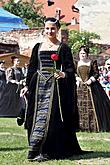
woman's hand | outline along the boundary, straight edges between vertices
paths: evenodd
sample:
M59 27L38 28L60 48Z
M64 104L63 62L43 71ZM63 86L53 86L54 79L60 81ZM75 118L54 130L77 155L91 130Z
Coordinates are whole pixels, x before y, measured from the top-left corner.
M82 79L81 78L77 76L76 79L76 81L82 82Z
M10 80L7 82L11 82L13 84L17 84L18 86L19 82L15 80Z
M26 85L25 87L21 89L20 93L20 97L22 97L27 93L28 89L28 87Z
M90 79L88 80L83 84L85 84L90 85L92 82L92 80Z
M57 79L61 78L65 78L65 72L59 71L60 72L55 72L54 75L55 78Z

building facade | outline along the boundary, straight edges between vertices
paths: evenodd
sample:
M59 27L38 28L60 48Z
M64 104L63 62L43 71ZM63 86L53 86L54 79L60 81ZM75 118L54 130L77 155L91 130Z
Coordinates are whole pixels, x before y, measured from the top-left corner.
M106 44L110 45L110 14L110 1L108 0L107 1L103 0L90 0L92 1L84 0L78 0L75 5L79 8L80 12L80 19L79 17L80 23L80 31L85 31L94 32L100 35L101 39L100 43L102 44Z

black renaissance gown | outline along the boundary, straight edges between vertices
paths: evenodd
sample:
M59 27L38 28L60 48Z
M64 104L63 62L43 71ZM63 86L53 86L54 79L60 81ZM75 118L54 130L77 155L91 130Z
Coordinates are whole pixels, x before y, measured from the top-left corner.
M38 51L39 44L36 44L33 49L28 70L27 79L27 83L29 91L28 102L28 106L27 110L25 126L28 130L29 150L35 153L36 155L40 153L47 154L52 158L57 158L55 159L64 158L75 154L82 153L76 137L76 132L79 128L79 119L77 106L76 89L76 82L75 78L73 61L70 49L68 47L66 44L62 44L59 51L59 60L57 62L57 69L61 69L60 68L62 64L62 69L66 74L66 78L59 79L58 81L59 93L60 97L58 97L58 93L57 82L53 76L52 69L53 71L54 63L51 58L51 54L58 52L54 51ZM64 117L62 122L61 115ZM60 110L59 106L61 108L61 112Z
M78 101L79 114L80 122L80 129L83 131L97 131L95 132L104 131L110 131L110 101L103 88L99 82L98 80L99 74L97 63L96 59L95 61L91 61L90 66L84 65L77 66L77 74L82 80L77 89ZM95 82L92 82L90 86L85 85L84 82L88 80L92 75L96 80Z
M0 70L0 102L2 98L2 97L6 84L6 77L5 70L1 69Z
M6 72L7 83L6 85L2 99L0 103L0 116L3 117L17 117L20 112L22 107L24 103L23 103L21 98L20 97L20 90L22 86L23 85L17 84L17 83L24 79L22 71L22 69L18 67L18 68L11 67L7 69ZM10 82L13 80L15 80L15 83Z

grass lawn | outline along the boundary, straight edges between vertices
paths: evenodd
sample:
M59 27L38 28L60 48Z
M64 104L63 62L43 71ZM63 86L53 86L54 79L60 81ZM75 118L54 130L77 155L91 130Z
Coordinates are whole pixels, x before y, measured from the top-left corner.
M39 163L37 162L30 162L26 159L27 157L28 147L26 134L26 130L24 130L23 126L19 127L16 123L16 119L14 118L0 118L0 165L110 165L110 133L96 133L78 132L77 134L78 140L82 149L85 150L92 150L95 152L88 155L81 156L77 156L71 157L71 159L60 160L56 160Z

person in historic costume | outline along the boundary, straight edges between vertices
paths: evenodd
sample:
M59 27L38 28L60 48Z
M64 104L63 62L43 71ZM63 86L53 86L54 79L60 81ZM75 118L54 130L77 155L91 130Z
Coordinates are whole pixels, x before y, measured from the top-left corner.
M46 18L44 30L45 34L45 38L44 42L35 45L33 49L28 69L27 78L27 86L22 89L21 93L22 95L28 91L28 105L26 117L25 127L27 128L28 132L29 149L28 158L30 160L40 161L44 161L50 159L56 159L65 158L71 156L75 154L82 154L86 152L82 151L78 143L75 132L79 129L79 120L77 105L76 89L75 70L73 63L73 60L70 48L65 44L60 43L56 36L58 31L60 27L59 21L52 17L48 17L50 18Z
M12 63L12 67L7 68L6 70L6 74L7 86L6 84L5 92L3 96L2 107L1 109L5 109L4 113L3 111L3 116L6 117L17 117L21 109L24 104L22 101L22 99L20 97L20 90L23 86L22 87L23 79L24 79L23 76L22 70L19 66L19 62L20 62L18 57L17 56L13 56L11 57Z
M4 90L6 86L6 77L4 65L5 61L4 60L0 60L0 101L2 98L2 96L4 92Z
M110 131L110 101L103 88L99 82L98 80L99 76L99 72L96 60L90 60L88 56L89 54L89 48L86 46L81 46L79 50L79 60L76 66L77 74L76 78L77 82L77 86L78 104L79 111L80 125L80 129L83 131L97 131L95 132L104 131Z

